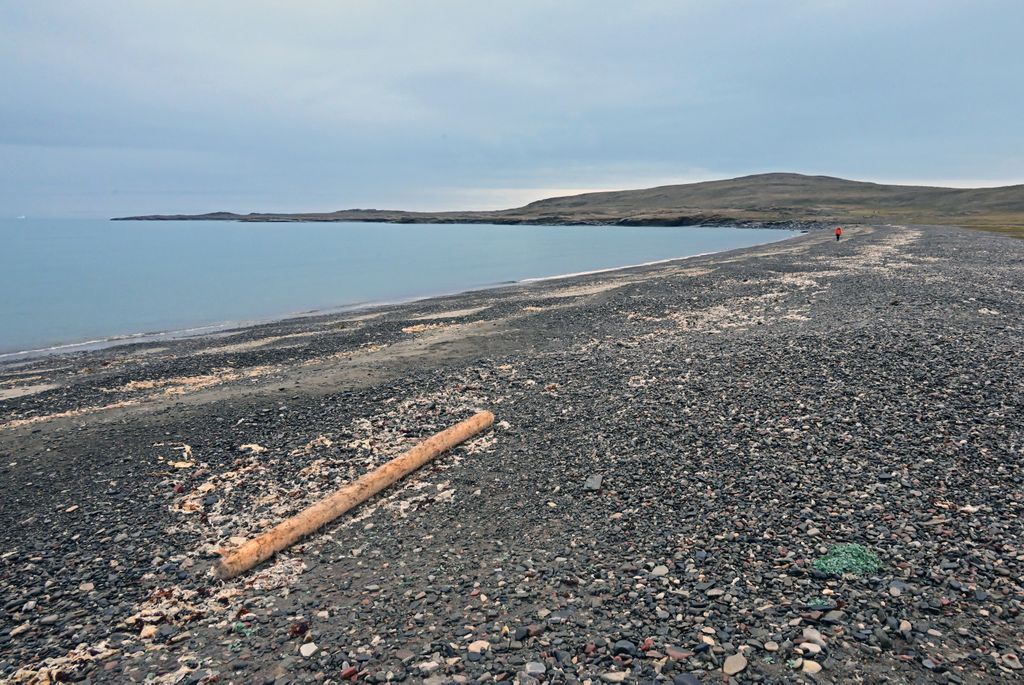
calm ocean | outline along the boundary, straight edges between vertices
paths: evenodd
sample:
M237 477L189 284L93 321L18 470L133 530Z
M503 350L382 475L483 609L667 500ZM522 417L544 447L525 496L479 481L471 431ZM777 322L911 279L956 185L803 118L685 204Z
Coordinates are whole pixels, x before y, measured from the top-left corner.
M125 336L275 318L294 314L450 293L526 279L605 269L773 242L796 234L788 231L710 227L657 228L458 225L400 225L355 223L115 222L101 220L0 219L0 354Z

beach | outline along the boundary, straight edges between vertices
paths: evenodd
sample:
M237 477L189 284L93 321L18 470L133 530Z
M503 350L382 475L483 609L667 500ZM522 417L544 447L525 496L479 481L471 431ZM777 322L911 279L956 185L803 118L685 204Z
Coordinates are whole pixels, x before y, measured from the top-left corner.
M280 321L200 336L0 363L0 678L16 682L302 683L307 682L723 682L1006 682L1022 676L1024 550L1024 241L940 226L855 226L838 241L821 229L782 242L646 266L532 282L388 306ZM232 582L217 581L210 572L219 555L451 424L485 408L495 413L496 425L275 558ZM853 542L876 554L880 567L862 575L827 573L815 565L832 547Z

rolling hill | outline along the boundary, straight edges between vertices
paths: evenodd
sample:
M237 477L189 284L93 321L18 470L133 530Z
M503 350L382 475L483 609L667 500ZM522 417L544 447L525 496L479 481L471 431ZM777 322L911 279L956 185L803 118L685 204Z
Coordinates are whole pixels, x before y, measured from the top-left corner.
M350 209L333 212L285 214L269 213L238 214L226 212L196 215L153 215L121 218L146 220L191 219L255 221L364 221L414 223L526 223L654 225L834 223L891 223L948 224L1024 233L1024 185L970 189L890 185L790 173L769 173L731 179L633 190L598 192L539 200L517 208L493 211L414 212L395 210Z

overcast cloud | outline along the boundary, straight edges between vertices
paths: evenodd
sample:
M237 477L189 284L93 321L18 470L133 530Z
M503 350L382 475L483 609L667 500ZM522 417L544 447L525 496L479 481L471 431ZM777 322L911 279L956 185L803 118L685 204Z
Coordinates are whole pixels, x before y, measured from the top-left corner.
M779 170L887 181L998 185L1024 182L1024 62L1019 49L1024 3L1008 1L884 0L572 2L436 2L404 1L160 2L11 0L0 7L0 215L99 216L146 212L330 210L353 207L444 209L512 206L540 196L598 188L634 187Z

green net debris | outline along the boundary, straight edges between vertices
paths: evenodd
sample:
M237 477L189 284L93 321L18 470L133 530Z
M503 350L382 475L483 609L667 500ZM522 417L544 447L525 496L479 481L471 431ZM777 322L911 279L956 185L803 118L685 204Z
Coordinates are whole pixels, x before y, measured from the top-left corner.
M877 555L859 544L842 544L831 547L826 554L815 561L813 566L822 573L838 575L845 574L866 575L878 571L881 567L881 563Z

